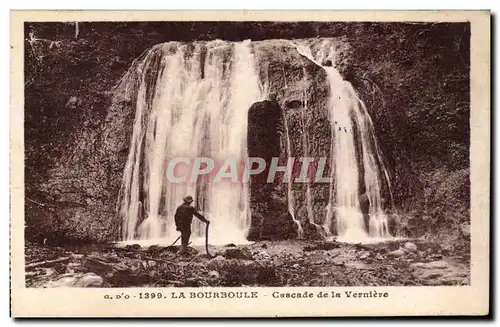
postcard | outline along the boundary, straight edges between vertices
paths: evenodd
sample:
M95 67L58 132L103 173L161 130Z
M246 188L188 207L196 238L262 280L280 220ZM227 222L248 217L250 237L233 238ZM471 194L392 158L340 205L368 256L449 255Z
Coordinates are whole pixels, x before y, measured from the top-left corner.
M246 317L479 316L489 314L490 238L490 11L11 11L11 316L16 317Z

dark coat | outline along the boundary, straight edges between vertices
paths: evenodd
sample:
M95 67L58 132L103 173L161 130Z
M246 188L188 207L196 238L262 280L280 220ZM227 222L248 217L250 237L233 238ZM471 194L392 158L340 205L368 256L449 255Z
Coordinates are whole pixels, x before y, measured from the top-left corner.
M193 216L195 216L202 221L206 223L207 219L202 215L193 207L186 203L184 203L178 207L175 214L175 222L177 230L180 231L185 230L190 228L192 222Z

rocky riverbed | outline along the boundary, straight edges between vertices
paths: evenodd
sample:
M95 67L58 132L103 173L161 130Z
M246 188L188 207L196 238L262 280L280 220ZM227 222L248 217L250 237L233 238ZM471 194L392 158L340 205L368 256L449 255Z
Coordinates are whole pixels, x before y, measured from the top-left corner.
M310 242L294 240L278 242L258 242L243 246L228 244L224 246L210 246L211 257L207 255L203 247L191 247L184 257L177 254L178 246L167 247L154 245L145 248L135 244L124 246L104 244L81 247L47 247L31 244L26 245L26 286L48 288L57 287L172 287L237 286L389 286L412 285L466 285L470 284L469 253L467 249L443 248L438 244L421 240L395 241L373 244L351 244L336 242Z

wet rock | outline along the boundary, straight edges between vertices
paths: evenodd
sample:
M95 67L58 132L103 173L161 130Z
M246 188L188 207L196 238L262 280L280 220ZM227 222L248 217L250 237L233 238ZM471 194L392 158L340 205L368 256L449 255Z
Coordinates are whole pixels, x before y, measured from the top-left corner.
M136 251L141 249L141 246L138 244L129 244L128 246L127 244L125 248L129 250L133 250Z
M261 245L261 248L266 249L268 248L267 243L266 245L265 243Z
M219 278L220 274L217 271L213 270L211 271L209 271L208 274L209 278L214 279L215 279Z
M296 269L300 267L300 265L296 263L296 265L295 263L292 267L295 269Z
M84 274L80 273L78 274L74 274L64 275L57 279L58 280L50 281L47 283L46 287L50 288L67 287L101 287L103 283L103 278L93 273L88 273Z
M253 256L251 252L248 248L244 247L242 248L230 248L226 249L223 253L223 256L227 259L233 259L250 260L254 260Z
M305 246L303 249L304 252L308 252L320 250L323 250L327 251L339 248L340 245L338 243L334 242L322 242L317 244L309 246Z
M105 273L113 269L113 266L100 258L95 256L90 256L84 260L83 267L87 270L98 274Z
M403 250L399 249L397 250L395 250L388 253L387 256L391 257L396 258L403 256L405 254Z
M325 60L322 62L322 66L326 66L331 67L332 65L332 61L330 60Z
M411 242L406 242L404 246L405 250L410 251L408 252L413 252L417 251L418 248L417 245Z
M87 271L95 273L99 275L112 276L118 272L125 271L129 269L129 268L125 262L121 262L115 263L105 261L105 258L101 258L92 256L85 259L83 264L83 268Z
M207 269L215 271L219 273L222 284L226 286L236 286L256 284L265 284L269 283L277 277L273 267L265 266L262 264L255 261L234 259L227 259L220 257L216 257L207 264Z
M223 247L235 247L237 246L233 243L228 243L230 244L227 244Z

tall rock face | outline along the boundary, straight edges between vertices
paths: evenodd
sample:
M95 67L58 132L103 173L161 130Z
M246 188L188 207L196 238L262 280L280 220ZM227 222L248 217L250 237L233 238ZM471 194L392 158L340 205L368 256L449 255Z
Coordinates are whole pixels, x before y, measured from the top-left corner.
M280 135L281 145L280 156L282 165L286 163L286 157L294 157L294 176L297 177L301 166L300 157L311 157L317 160L322 157L330 158L331 135L328 115L329 87L325 71L316 64L298 52L295 44L287 40L275 40L256 43L254 47L261 80L265 86L267 93L275 97L279 103L282 111L282 127ZM326 214L325 210L329 195L329 188L328 184L312 183L283 183L280 189L279 196L288 202L288 210L291 215L302 224L311 222L322 223ZM329 160L324 171L324 176L328 176L330 172ZM291 193L287 192L291 186Z

